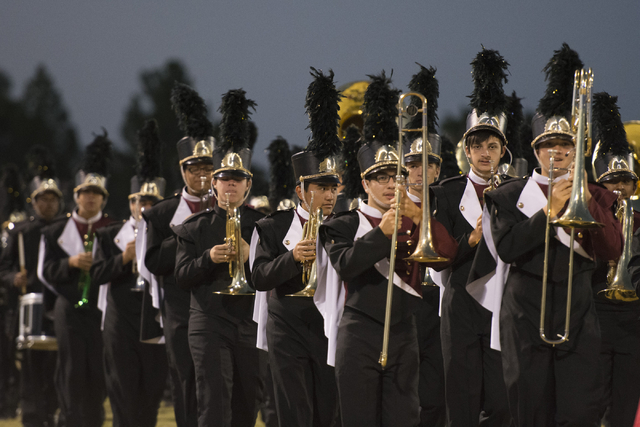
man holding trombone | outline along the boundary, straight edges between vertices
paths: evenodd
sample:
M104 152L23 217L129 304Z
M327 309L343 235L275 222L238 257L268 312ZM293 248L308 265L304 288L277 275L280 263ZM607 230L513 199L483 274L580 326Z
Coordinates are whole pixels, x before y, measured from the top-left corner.
M613 193L585 182L584 155L586 100L590 95L587 89L574 92L580 94L579 110L570 111L574 71L583 67L576 53L565 44L554 56L545 69L549 86L532 123L534 139L531 144L541 167L528 179L514 179L504 183L496 190L486 194L486 209L491 214L490 225L483 228L487 248L499 257L497 262L506 279L499 314L499 342L502 352L503 366L511 413L517 426L561 425L572 426L597 426L599 329L591 292L591 280L596 259L616 259L621 255L622 243L621 229L612 212L616 197ZM565 222L555 225L556 218L567 220L564 212L581 212L582 217L592 216L595 221L583 221L572 230ZM579 88L590 86L590 73L583 70ZM574 194L584 194L582 207L574 208ZM569 172L571 164L575 164L573 178ZM477 263L480 269L487 268L488 263ZM591 228L596 221L602 228ZM572 112L577 121L568 120ZM476 272L481 277L487 272Z

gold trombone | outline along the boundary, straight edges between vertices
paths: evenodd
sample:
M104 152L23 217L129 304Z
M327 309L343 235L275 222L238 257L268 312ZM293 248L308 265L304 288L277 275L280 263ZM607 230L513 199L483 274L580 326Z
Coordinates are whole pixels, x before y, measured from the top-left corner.
M226 208L227 212L226 233L225 241L231 250L236 249L236 254L229 262L229 273L232 279L232 283L227 289L220 291L215 291L214 294L229 295L255 295L254 290L249 286L245 275L243 250L241 230L241 216L237 207L231 207L229 199L230 194L226 192Z
M422 164L422 170L424 183L422 187L422 218L420 226L420 239L415 251L407 260L421 263L434 262L444 262L449 260L438 255L433 246L430 224L430 206L427 181L428 159L428 153L427 100L424 95L414 92L410 92L400 95L398 102L398 127L399 131L397 151L398 155L397 171L395 179L396 186L395 191L396 206L395 211L395 225L391 245L391 252L389 262L389 273L383 337L383 345L379 361L384 370L388 360L388 349L393 288L393 278L395 270L395 259L397 242L399 218L399 208L401 196L401 191L404 191L404 176L402 172L402 163L403 159L402 152L403 132L422 132L423 147L422 152L423 159ZM406 112L410 117L422 112L422 127L417 129L403 129L403 116ZM418 97L422 103L421 109L411 104L406 106L403 100L409 96Z
M541 339L545 342L554 346L563 343L569 339L574 256L575 229L590 229L603 227L603 225L594 220L587 208L586 195L586 183L584 179L584 158L591 150L591 91L593 80L591 69L586 70L582 69L575 72L571 124L576 136L574 167L574 178L569 203L563 217L550 222L551 199L553 180L553 155L550 149L549 180L547 210L547 222L545 238L545 251L539 331ZM549 236L550 225L571 228L569 249L570 248L565 325L564 335L559 334L556 340L547 338L544 324L546 316L546 299L548 276Z

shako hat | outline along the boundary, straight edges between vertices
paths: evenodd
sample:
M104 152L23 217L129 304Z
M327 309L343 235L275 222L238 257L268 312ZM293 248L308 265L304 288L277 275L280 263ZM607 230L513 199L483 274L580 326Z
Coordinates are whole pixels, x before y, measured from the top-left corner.
M509 64L498 51L483 48L471 63L474 89L470 97L470 105L472 109L467 118L467 130L463 136L466 146L468 136L480 130L488 130L495 134L505 146L508 142L504 134L506 127L506 114L507 102L502 83L507 83L507 72Z
M536 144L552 139L561 139L575 143L574 138L575 136L570 122L573 97L574 76L575 71L582 68L583 64L577 53L564 42L561 49L556 51L544 69L547 86L544 96L540 100L537 111L532 120L532 128L533 140L530 145L535 148Z
M184 132L185 136L177 142L177 148L180 166L185 166L202 162L211 163L214 150L213 126L207 116L208 112L205 102L194 89L183 83L175 82L171 95L171 99L172 107L177 116L180 129Z
M246 98L246 92L242 89L232 89L223 95L219 111L222 115L222 120L220 125L221 135L221 142L214 152L213 156L214 170L214 177L219 178L227 176L234 176L242 178L250 178L254 175L250 172L252 151L250 147L251 127L249 123L250 115L250 108L255 111L256 102Z
M427 151L430 163L441 164L442 160L440 153L441 149L441 138L436 131L438 115L437 114L439 91L439 86L438 81L435 76L436 70L434 67L427 68L417 63L421 70L413 76L408 86L410 91L422 94L427 100L427 126L428 132ZM422 134L417 132L408 133L410 145L408 151L404 156L406 163L411 162L422 162L422 157L424 144L422 140ZM413 116L404 128L411 129L418 129L422 127L422 113ZM416 106L422 109L422 101L417 97L412 97L411 104Z
M373 173L385 169L396 168L400 158L396 148L398 135L397 119L398 115L398 102L400 90L390 88L391 80L384 71L379 75L368 75L371 81L365 93L363 109L365 118L364 125L364 142L358 152L358 160L362 179ZM408 173L403 165L403 173Z
M63 195L60 189L60 183L55 174L53 163L53 159L49 150L44 146L37 144L32 147L27 155L28 170L32 176L28 190L30 199L35 200L39 195L50 192L62 199Z
M129 199L136 197L146 197L151 198L155 201L162 200L166 186L166 181L161 176L161 145L158 133L158 126L156 120L152 119L146 121L141 129L137 132L138 146L138 161L136 169L136 175L131 178L131 182Z
M326 76L322 71L311 67L311 73L313 80L308 87L305 106L309 119L309 124L307 128L312 131L306 149L291 156L296 181L304 184L321 182L334 183L340 183L337 169L338 165L337 157L340 152L341 144L338 134L339 115L338 114L341 95L336 88L333 80L334 74L331 69Z
M96 135L94 141L86 147L82 169L76 173L74 194L84 190L93 190L101 193L106 199L109 195L106 188L108 175L108 171L112 150L112 143L108 138L108 132L103 128L103 135Z
M633 170L633 153L629 146L625 129L621 119L617 102L618 96L612 96L605 92L593 94L593 105L592 110L595 139L597 142L592 161L593 171L596 181L601 183L620 178L632 179L636 184L639 178Z

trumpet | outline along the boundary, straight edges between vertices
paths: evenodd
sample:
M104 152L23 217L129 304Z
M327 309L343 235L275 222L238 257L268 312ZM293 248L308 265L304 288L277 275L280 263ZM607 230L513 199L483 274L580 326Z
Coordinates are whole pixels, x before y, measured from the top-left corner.
M203 175L200 177L201 183L200 206L200 212L211 209L213 197L212 198L213 193L212 189L210 189L205 191L205 186L207 177Z
M396 204L395 213L395 223L394 232L392 236L388 283L383 338L383 345L379 361L384 370L388 360L388 348L393 289L393 277L395 269L395 263L399 218L399 202L405 183L404 175L402 173L402 150L403 132L422 132L423 147L422 152L422 176L425 181L428 175L428 153L427 100L424 95L414 92L410 92L400 95L398 102L398 126L399 130L397 151L398 155L395 195ZM432 262L444 262L449 260L438 255L433 246L430 223L430 206L427 182L422 185L422 218L420 226L420 240L414 252L407 260L423 263ZM417 129L403 129L403 117L405 113L412 116L422 112L422 127ZM417 96L422 103L421 109L414 105L405 106L404 99L409 96Z
M623 227L624 245L622 254L616 265L610 268L607 278L607 288L600 291L607 299L618 301L635 301L639 299L637 294L632 284L631 278L628 272L627 268L631 255L631 244L633 237L634 216L632 207L628 200L621 199L619 208L617 212L617 216ZM613 191L620 196L620 191Z
M215 291L214 294L229 295L255 295L254 290L249 286L245 275L241 228L241 215L237 207L231 207L229 198L230 194L226 192L226 208L227 212L226 231L226 236L225 241L231 250L236 249L236 254L229 262L229 273L233 283L226 289L221 291Z
M313 297L317 286L316 260L312 261L304 261L303 266L302 281L305 286L305 288L298 292L286 295L288 296L303 297ZM317 236L323 217L323 209L320 207L313 211L314 193L316 192L311 192L311 202L309 206L309 220L304 224L302 240L315 240Z
M545 240L545 249L539 332L541 339L545 342L554 346L567 341L569 337L573 275L575 229L590 229L603 227L603 225L595 221L588 210L586 200L586 183L584 179L584 157L590 150L591 142L591 127L590 123L591 101L591 91L593 80L591 69L585 70L576 70L574 81L574 92L571 123L576 135L576 141L574 165L574 178L569 203L563 216L555 221L550 221L551 199L553 180L553 154L550 153L549 178L547 209L547 220ZM558 334L558 339L547 338L544 324L546 317L546 300L548 276L549 236L550 225L567 227L571 229L569 246L570 250L564 335Z
M75 308L83 308L88 306L89 300L89 292L91 284L91 277L89 271L81 270L78 284L78 288L82 291L81 299L75 304ZM87 232L84 236L83 242L84 248L84 253L91 253L93 250L93 244L94 242L92 230L92 224L89 222Z
M134 286L130 288L131 291L136 292L140 292L144 291L145 287L145 283L143 278L138 270L137 265L137 261L134 259L132 263L132 273L137 275L136 281ZM142 213L144 209L140 204L140 196L136 196L135 206L134 213L135 224L134 229L134 240L136 240L138 236L139 223L142 218Z

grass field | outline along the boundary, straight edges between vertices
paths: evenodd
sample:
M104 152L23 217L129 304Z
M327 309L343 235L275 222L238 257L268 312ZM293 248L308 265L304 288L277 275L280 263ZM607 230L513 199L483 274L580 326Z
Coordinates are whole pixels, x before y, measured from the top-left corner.
M176 425L174 416L173 407L166 405L163 403L160 408L158 416L157 427L172 427ZM19 418L16 418L11 420L0 420L0 426L5 427L21 427L22 424ZM106 418L103 427L112 427L112 416L110 404L106 400L105 405ZM265 427L259 416L255 427Z

